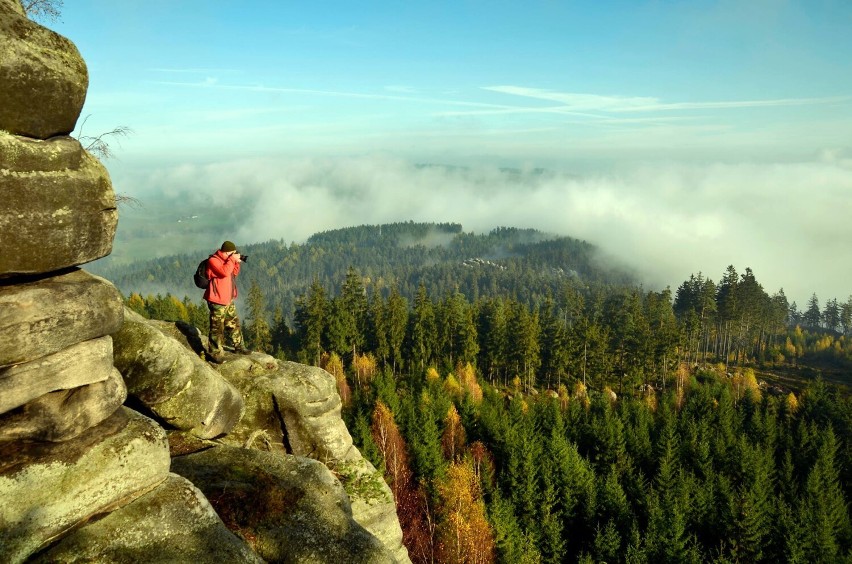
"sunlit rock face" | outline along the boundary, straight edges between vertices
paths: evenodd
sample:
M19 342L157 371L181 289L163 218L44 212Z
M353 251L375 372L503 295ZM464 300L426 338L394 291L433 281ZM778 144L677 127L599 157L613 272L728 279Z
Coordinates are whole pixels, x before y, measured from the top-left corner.
M73 131L85 101L88 84L88 75L85 63L74 44L62 36L29 20L25 15L19 0L0 0L0 101L0 130L36 139L47 139L54 136L67 134Z
M105 336L117 330L122 325L123 311L120 294L111 283L79 269L71 272L13 284L8 281L0 284L0 367L32 361L50 355L87 340ZM76 357L77 362L83 357Z
M188 555L171 561L213 562L194 555L226 555L229 562L258 562L246 544L227 530L199 491L169 472L171 461L165 430L153 420L122 406L128 393L123 377L114 366L111 334L123 327L122 298L112 283L76 268L111 252L117 221L115 197L107 170L74 139L64 136L73 131L85 98L88 79L85 65L73 43L27 19L19 0L0 0L0 273L0 560L14 563L28 561L36 555L45 562L75 561L82 554L94 554L94 561L160 561L169 552ZM171 544L164 550L148 532L155 527ZM86 535L101 530L110 546L98 545ZM84 549L63 552L59 545L72 546L85 537ZM153 558L127 559L139 547ZM123 513L131 521L116 525ZM97 529L87 527L93 520L102 523Z
M127 310L122 328L114 334L116 367L121 371L127 383L129 392L149 409L165 424L176 429L188 431L200 438L213 438L230 432L244 414L244 403L239 391L197 355L183 347L178 341L164 334L153 325L134 312Z
M77 140L69 137L58 137L43 141L7 134L0 129L0 191L3 201L0 211L0 238L5 248L15 248L16 253L0 252L0 279L26 275L36 275L80 265L108 255L111 251L118 218L114 193L108 172L98 160L83 149Z
M119 372L113 368L108 378L102 381L69 389L61 389L41 396L25 404L12 412L0 416L0 441L18 440L58 442L73 439L106 419L123 404L127 396L127 390Z
M72 532L51 548L32 559L36 563L113 562L190 562L194 564L248 563L257 564L265 562L226 527L202 492L186 479L170 473L161 486L110 513L103 518Z
M58 352L31 361L18 364L0 370L0 415L25 404L50 392L61 390L68 390L106 380L112 371L112 340L108 335L72 345Z
M0 444L0 516L0 552L12 562L19 562L46 546L52 539L94 516L127 502L157 486L166 478L170 465L165 432L151 420L122 407L104 422L71 440L55 443L39 443L7 442Z

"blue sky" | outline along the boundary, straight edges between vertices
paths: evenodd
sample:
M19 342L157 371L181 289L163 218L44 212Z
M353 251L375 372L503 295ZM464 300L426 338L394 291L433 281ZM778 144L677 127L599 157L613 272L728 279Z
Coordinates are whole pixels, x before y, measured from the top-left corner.
M717 279L728 264L751 266L770 292L782 287L801 304L814 290L824 299L852 295L852 221L852 4L846 0L785 0L602 2L558 1L265 2L72 0L64 5L62 22L49 25L75 42L89 65L90 79L84 134L93 135L121 125L134 129L108 164L118 191L139 197L155 191L222 199L248 196L258 202L257 213L238 236L247 241L281 238L298 241L314 232L347 225L401 220L460 221L467 229L486 230L501 225L539 228L594 241L614 256L647 271L648 285L675 285L700 270ZM547 169L552 175L517 183L493 173L500 166ZM422 171L416 162L470 166L463 176Z
M657 158L724 159L791 157L804 158L847 140L852 129L852 75L850 71L852 4L846 1L616 2L325 2L107 1L81 0L67 3L58 30L75 41L89 64L91 75L86 127L97 131L121 123L137 132L127 145L142 154L211 157L216 154L346 154L369 151L394 151L415 159L480 158L511 163L570 163Z

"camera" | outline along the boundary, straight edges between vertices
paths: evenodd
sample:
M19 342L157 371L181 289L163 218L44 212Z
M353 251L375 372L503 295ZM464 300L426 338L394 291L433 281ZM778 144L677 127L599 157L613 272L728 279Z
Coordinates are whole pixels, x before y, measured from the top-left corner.
M240 257L240 261L245 263L246 262L248 261L249 255L241 254Z

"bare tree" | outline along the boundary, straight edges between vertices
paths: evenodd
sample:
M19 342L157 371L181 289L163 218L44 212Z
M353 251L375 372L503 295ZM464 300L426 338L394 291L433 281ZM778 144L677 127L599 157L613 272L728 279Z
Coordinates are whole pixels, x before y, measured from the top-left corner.
M105 160L114 156L114 151L107 139L112 138L120 144L120 139L133 133L133 130L127 126L119 126L110 131L102 133L96 136L83 135L83 129L89 117L87 114L80 126L77 138L87 151L94 154L101 160ZM126 194L120 193L116 195L116 203L120 205L124 204L134 207L138 207L142 205L139 200Z
M96 155L102 160L104 160L115 156L114 151L107 139L112 138L120 145L120 139L133 133L133 130L127 126L119 126L110 131L105 132L95 136L83 135L83 130L90 115L87 115L84 119L80 126L77 138L86 150Z
M61 12L63 5L63 0L22 0L22 6L26 15L30 18L34 20L50 22L56 22L61 20Z

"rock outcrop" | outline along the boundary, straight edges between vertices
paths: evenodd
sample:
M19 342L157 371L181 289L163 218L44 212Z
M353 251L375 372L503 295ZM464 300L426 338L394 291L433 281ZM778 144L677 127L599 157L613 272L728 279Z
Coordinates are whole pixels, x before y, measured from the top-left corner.
M244 405L242 396L232 385L198 356L190 353L176 340L165 335L134 312L126 309L124 325L113 337L118 345L115 349L115 364L125 378L130 393L142 402L165 423L180 430L186 430L200 438L211 438L230 432L243 415Z
M64 136L73 130L84 101L88 79L85 65L72 42L26 19L19 0L0 0L0 191L4 203L0 208L0 353L0 553L4 562L23 562L39 554L48 561L59 561L62 542L72 542L120 518L87 526L92 521L121 510L132 515L131 503L142 497L153 502L134 504L133 508L152 507L173 495L169 471L171 460L165 430L154 421L122 406L128 392L123 379L114 366L111 335L123 325L122 297L111 283L82 271L78 266L110 253L117 220L114 194L107 170L75 140ZM190 500L171 506L170 513L187 527L170 538L189 541L185 554L229 554L235 562L258 562L258 558L216 518L197 489ZM134 542L129 531L124 538L112 538L113 554L130 554L118 546ZM201 522L213 534L202 537L186 533ZM95 561L109 560L109 551L88 547ZM146 538L148 554L166 554L155 547L156 537ZM141 519L129 527L141 532Z
M7 442L0 445L0 515L0 545L5 558L18 563L48 545L51 541L94 516L126 503L159 485L168 475L170 463L165 432L151 420L133 412L122 408L103 423L75 439L58 443L34 443Z
M163 397L180 398L175 392L188 387L198 363L237 390L244 403L242 418L216 443L265 450L279 458L306 457L322 462L338 476L349 498L348 507L352 519L380 540L397 562L409 562L391 491L374 467L361 456L341 418L341 403L333 377L325 370L292 362L281 361L259 352L246 356L225 353L227 360L215 369L198 359L198 354L203 352L206 340L195 327L163 321L147 320L126 309L124 327L114 335L116 365L124 372L131 396L138 389L137 399L157 417L159 403ZM204 448L202 444L173 431L172 436L174 462L178 464L178 455ZM199 438L197 430L184 426L184 433ZM217 405L216 397L210 397L209 405ZM186 413L193 413L195 408L188 405ZM188 419L185 414L175 419ZM214 385L211 390L222 389Z
M188 478L202 490L229 526L248 539L258 555L271 562L286 562L323 563L334 562L386 564L395 560L386 547L352 518L348 497L340 483L323 464L312 459L234 447L222 446L175 458L172 467L175 472Z
M4 195L4 205L0 210L0 228L6 237L3 243L17 249L17 253L3 253L0 257L0 277L25 274L38 274L85 263L110 254L118 219L115 198L106 170L96 158L86 152L77 140L69 137L52 138L44 141L25 138L0 131L0 163L4 164L0 177L0 190ZM0 92L0 100L6 100Z
M37 563L66 564L88 562L135 563L164 563L220 564L226 562L263 563L262 559L227 529L204 495L189 480L170 473L163 484L84 528L72 532L48 550L38 555L33 561Z
M0 240L4 244L0 259L0 553L4 562L263 562L409 562L389 487L356 449L340 417L340 401L331 376L319 369L283 362L261 354L231 358L217 371L196 354L202 340L196 329L147 321L123 308L121 295L111 283L78 268L111 252L117 221L115 197L107 170L70 136L85 100L88 77L85 64L72 42L26 19L20 0L0 0Z
M0 416L0 441L18 440L57 442L73 439L108 418L123 404L127 396L127 390L119 372L113 369L106 380L83 386L51 392L29 402L17 410Z

